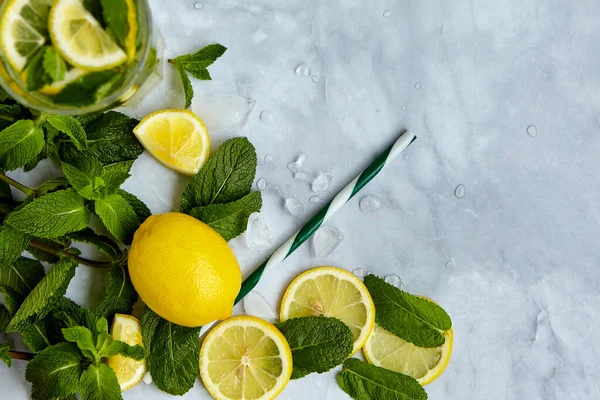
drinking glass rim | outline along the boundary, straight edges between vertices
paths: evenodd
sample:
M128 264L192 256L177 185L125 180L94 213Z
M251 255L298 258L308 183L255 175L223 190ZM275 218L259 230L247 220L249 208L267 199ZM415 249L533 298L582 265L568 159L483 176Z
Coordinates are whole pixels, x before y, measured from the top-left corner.
M11 86L5 80L0 78L0 86L14 99L19 103L31 109L45 113L67 115L80 115L105 110L109 106L114 103L131 88L137 77L145 67L152 47L152 39L155 29L152 23L152 19L151 10L148 4L147 0L134 0L138 4L137 11L139 14L139 3L143 3L145 10L144 14L147 33L147 37L142 57L135 67L135 71L131 75L121 89L104 98L100 102L82 107L65 106L57 107L48 106L45 104L35 104L28 99L15 92ZM31 93L21 79L15 79L16 72L10 65L3 52L0 51L0 59L10 79L18 85L21 90L27 93ZM9 2L0 0L0 15L2 15L6 6ZM33 94L30 95L35 98Z

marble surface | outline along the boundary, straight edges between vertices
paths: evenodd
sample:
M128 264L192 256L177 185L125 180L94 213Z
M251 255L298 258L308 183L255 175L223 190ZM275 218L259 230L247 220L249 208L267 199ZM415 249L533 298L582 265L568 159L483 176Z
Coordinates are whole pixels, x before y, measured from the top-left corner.
M272 163L259 162L257 175L306 204L305 214L293 218L283 207L283 197L265 190L263 212L276 244L282 242L320 207L307 201L313 194L307 184L293 178L286 165L302 153L308 156L306 167L313 172L335 170L332 187L323 197L329 198L406 128L413 130L419 137L406 153L344 208L329 224L342 232L345 239L330 256L317 260L304 245L280 267L267 273L258 290L273 304L278 304L283 289L296 274L312 266L327 264L349 269L362 268L381 275L399 274L407 291L436 299L452 316L456 339L452 359L444 375L426 388L430 399L599 399L600 350L596 333L600 331L599 215L600 83L598 68L600 2L594 1L454 1L406 0L252 1L230 0L204 2L196 9L194 0L150 1L157 23L165 38L167 56L179 55L216 41L230 48L211 70L214 82L193 82L198 95L243 95L254 100L254 108L244 129L212 132L214 146L232 136L247 136L256 146L260 160L271 154ZM126 187L143 199L156 214L174 209L186 180L144 155L137 161ZM291 382L280 399L346 399L331 373ZM184 104L180 88L169 68L165 79L131 115L141 116L150 111ZM94 304L104 289L106 278L95 271L79 269L68 295L85 304ZM23 379L23 363L9 370L0 364L1 399L28 399L30 389ZM246 274L269 253L250 251L241 238L232 242ZM124 395L124 399L169 399L152 385L141 384ZM362 213L358 201L365 195L377 196L384 206L376 212ZM26 181L42 180L55 172L47 163L32 176L22 177ZM184 399L210 399L199 381ZM310 77L294 73L300 63L310 66ZM456 198L454 189L462 183L465 196ZM175 98L164 95L169 86L178 89ZM272 112L272 120L261 121L261 112Z

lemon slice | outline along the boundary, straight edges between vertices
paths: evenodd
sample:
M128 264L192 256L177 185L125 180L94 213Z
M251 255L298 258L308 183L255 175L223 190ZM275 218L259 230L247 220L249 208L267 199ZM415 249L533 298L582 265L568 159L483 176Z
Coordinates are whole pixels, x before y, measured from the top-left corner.
M366 360L371 364L390 370L408 375L414 378L422 385L430 383L439 377L445 369L449 361L452 350L453 338L453 330L451 329L444 333L445 343L439 347L435 348L421 348L403 340L377 325L376 324L373 332L367 341L363 349Z
M155 112L147 116L135 127L133 131L137 138L147 151L167 167L186 175L195 175L208 159L210 151L210 140L208 132L202 120L189 110L164 110Z
M239 399L266 400L274 399L284 388L289 381L292 371L292 355L288 344L282 333L273 325L258 318L247 316L241 316L228 319L218 325L207 335L201 348L200 357L200 374L205 387L216 400L235 400Z
M52 0L9 0L0 21L0 45L8 61L15 70L20 71L25 67L29 58L35 54L44 44L46 40L44 35L47 31L47 25L48 17L52 4Z
M85 8L81 0L56 0L50 13L49 20L50 35L54 45L67 61L74 66L84 70L95 71L106 70L121 64L127 60L127 54L116 44L95 19Z
M39 92L45 95L52 96L57 94L65 88L68 84L73 82L81 77L87 72L77 68L73 68L66 72L63 80L54 82L50 85L46 85L39 90Z
M122 391L128 390L138 384L142 379L146 372L146 360L137 361L120 355L118 355L108 358L107 363L115 372ZM119 314L115 314L114 320L111 329L111 334L114 339L122 341L130 345L143 345L141 333L141 328L139 320L129 315Z
M363 282L351 273L342 269L331 267L320 267L306 271L295 278L286 290L283 297L280 313L280 318L283 322L288 319L302 316L321 315L338 318L349 326L353 333L355 338L352 355L356 353L364 344L371 333L375 322L375 310L373 302L369 293Z
M134 61L136 50L136 41L138 30L137 16L136 7L133 0L125 0L128 9L127 14L127 19L129 27L129 31L127 36L125 39L125 45L127 54L130 62Z

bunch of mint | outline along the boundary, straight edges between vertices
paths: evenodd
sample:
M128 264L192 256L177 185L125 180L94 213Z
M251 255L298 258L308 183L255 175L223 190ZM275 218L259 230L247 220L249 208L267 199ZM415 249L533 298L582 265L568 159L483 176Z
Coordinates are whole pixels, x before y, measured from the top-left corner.
M427 394L415 379L409 376L372 365L355 358L346 359L352 352L354 339L350 328L338 319L320 316L310 316L290 319L276 325L286 338L292 351L293 363L292 379L297 379L314 372L319 373L326 372L343 363L343 370L338 376L339 387L356 400L376 400L380 399L401 400L427 400ZM437 304L402 291L373 275L367 275L364 282L372 297L376 308L376 322L395 335L417 346L429 348L441 346L444 342L444 333L451 328L451 320L447 313Z
M72 398L78 392L83 400L103 398L121 399L120 389L114 372L103 363L104 358L118 354L135 359L146 358L155 382L160 389L172 394L183 394L190 389L198 375L199 330L177 326L164 320L146 308L142 320L144 349L115 341L108 333L108 325L116 313L130 314L138 297L128 274L126 245L130 243L134 232L151 212L141 200L119 187L129 178L132 165L143 150L131 131L139 122L115 111L72 117L36 113L18 104L0 89L0 291L4 298L4 305L0 304L0 333L20 334L30 353L15 350L11 342L0 343L0 359L10 366L12 359L30 359L25 377L32 385L32 396L38 400ZM249 215L260 210L262 202L259 192L250 192L256 169L256 151L247 139L235 138L224 143L190 183L182 197L182 210L210 225L228 240L244 232ZM87 310L64 296L78 265L107 269L108 283L104 298L94 309ZM20 168L29 171L45 158L52 158L61 166L62 174L34 188L28 187L3 173ZM83 258L73 243L83 243L93 246L106 257L100 261ZM88 226L93 214L99 218L108 234L100 234ZM24 201L15 201L10 186L26 194ZM42 262L50 266L46 274Z

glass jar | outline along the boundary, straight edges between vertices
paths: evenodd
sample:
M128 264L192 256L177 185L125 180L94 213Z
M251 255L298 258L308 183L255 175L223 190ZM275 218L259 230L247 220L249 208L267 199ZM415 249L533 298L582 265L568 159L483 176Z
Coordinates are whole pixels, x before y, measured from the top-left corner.
M42 112L67 115L75 115L105 110L138 101L163 75L161 59L164 48L164 42L156 26L152 24L151 12L146 0L128 0L123 2L135 5L137 25L137 34L135 38L135 50L131 51L128 59L120 65L103 71L92 71L66 64L68 69L63 80L57 83L48 84L38 90L28 90L27 76L27 63L20 72L14 68L3 47L0 51L0 85L18 102L28 107ZM6 12L16 12L7 8L12 4L21 2L0 1L0 26L4 24ZM60 92L69 86L79 85L87 91L78 91L72 97ZM48 32L44 32L44 45L52 46ZM42 14L48 15L47 11L57 3L47 0L47 7ZM30 62L34 57L30 55L26 63ZM38 0L36 4L45 3Z

